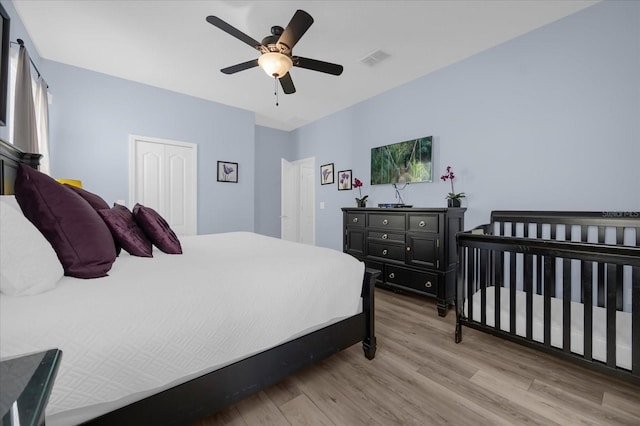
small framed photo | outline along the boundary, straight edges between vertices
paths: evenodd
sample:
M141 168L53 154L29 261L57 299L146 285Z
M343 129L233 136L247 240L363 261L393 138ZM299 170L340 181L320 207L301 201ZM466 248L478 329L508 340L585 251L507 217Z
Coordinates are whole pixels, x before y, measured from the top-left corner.
M344 170L338 172L338 190L351 190L352 188L352 170Z
M238 183L238 163L222 161L217 161L217 181L221 182Z
M322 165L320 169L321 185L333 184L334 182L334 166L333 162L328 164Z

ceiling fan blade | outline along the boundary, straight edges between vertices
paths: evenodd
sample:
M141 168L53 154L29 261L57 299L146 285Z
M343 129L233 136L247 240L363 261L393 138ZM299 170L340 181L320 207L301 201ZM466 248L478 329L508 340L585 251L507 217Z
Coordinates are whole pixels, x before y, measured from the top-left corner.
M303 57L292 57L293 65L297 67L303 68L330 74L338 76L343 72L343 66L336 64Z
M297 10L291 20L278 40L277 45L283 45L290 51L314 22L313 18L306 12L302 10Z
M234 37L256 49L260 51L261 43L246 34L219 18L211 15L206 17L206 21Z
M259 66L258 65L258 59L248 61L225 68L221 69L221 72L225 74L232 74L248 69Z
M290 73L286 73L283 77L279 78L280 83L283 90L285 94L291 94L296 92L296 90L294 84L290 75Z

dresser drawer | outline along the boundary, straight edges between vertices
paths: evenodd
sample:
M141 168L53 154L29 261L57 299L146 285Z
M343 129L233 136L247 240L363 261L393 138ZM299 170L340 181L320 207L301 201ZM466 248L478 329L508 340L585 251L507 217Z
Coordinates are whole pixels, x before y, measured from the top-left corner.
M368 239L373 240L378 240L382 242L393 242L397 243L404 244L405 240L405 234L398 232L373 231L368 231Z
M368 226L374 228L379 228L400 230L405 231L405 214L381 214L373 213L369 215L369 221Z
M414 232L424 232L439 233L440 215L436 214L408 214L409 219L408 230Z
M394 260L404 262L405 258L405 249L404 245L397 245L387 244L381 243L369 242L367 246L368 248L367 254L370 256L388 260Z
M346 226L351 227L365 227L365 213L359 213L361 212L357 213L348 213L347 216L347 221Z
M386 265L384 281L385 282L417 291L435 296L437 294L438 282L438 275L426 272L421 272L391 265Z

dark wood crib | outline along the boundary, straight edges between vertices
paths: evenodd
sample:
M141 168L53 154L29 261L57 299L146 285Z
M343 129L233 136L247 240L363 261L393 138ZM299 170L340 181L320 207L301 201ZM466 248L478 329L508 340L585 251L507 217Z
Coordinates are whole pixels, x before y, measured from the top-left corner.
M463 324L564 358L600 371L640 384L640 212L493 211L491 215L491 223L457 235L458 258L455 342L461 342Z

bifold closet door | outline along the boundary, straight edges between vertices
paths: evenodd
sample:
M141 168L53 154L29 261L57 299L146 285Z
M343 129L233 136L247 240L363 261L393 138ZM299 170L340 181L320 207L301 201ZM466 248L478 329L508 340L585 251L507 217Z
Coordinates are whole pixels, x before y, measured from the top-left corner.
M197 154L195 145L179 142L132 136L131 141L131 169L130 208L137 202L154 209L165 218L173 230L179 235L196 235L196 162Z

